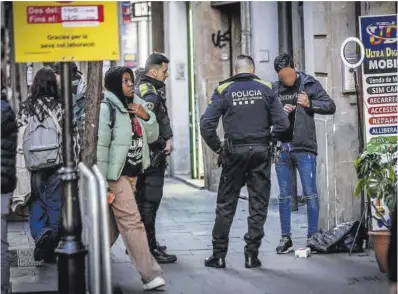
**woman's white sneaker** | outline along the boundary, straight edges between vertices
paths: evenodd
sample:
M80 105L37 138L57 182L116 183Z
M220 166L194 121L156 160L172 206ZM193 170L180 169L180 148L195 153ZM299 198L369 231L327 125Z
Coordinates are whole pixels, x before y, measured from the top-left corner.
M165 281L162 277L158 276L149 282L144 284L143 289L146 291L151 290L155 290L165 286Z

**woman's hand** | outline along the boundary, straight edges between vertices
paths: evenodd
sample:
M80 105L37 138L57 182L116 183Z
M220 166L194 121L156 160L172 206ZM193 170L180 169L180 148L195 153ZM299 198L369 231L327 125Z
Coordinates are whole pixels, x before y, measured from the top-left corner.
M149 119L149 115L148 114L142 106L143 105L132 103L131 102L128 106L129 109L129 113L135 114L137 116L145 120L147 120Z

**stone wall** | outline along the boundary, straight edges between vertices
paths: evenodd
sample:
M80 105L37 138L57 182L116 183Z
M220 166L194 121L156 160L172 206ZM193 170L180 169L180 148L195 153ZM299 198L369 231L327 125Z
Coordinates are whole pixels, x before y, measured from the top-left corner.
M224 32L228 30L228 18L219 10L211 7L211 2L192 2L193 24L194 57L195 65L194 64L196 95L199 102L199 114L203 113L213 93L219 82L229 76L230 64L228 60L222 60L223 54L229 54L229 50L228 46L221 48L215 47L212 41L212 34L218 31ZM217 155L203 142L203 151L205 187L213 192L217 190L221 169L217 167ZM220 136L222 135L221 123L218 131Z
M320 227L329 228L338 223L349 220L359 215L360 206L357 199L353 198L352 194L356 179L353 163L358 153L357 116L357 106L352 104L353 96L342 94L342 69L340 57L340 46L345 39L350 36L355 36L355 2L321 2L315 3L305 2L304 20L305 24L305 44L306 56L306 68L308 73L313 75L319 80L336 104L337 110L334 116L324 116L316 115L316 119L318 147L318 168L317 172L318 182L318 191L321 201Z
M163 12L164 18L164 26L165 52L170 60L169 69L169 76L166 82L166 93L168 109L174 134L173 141L174 150L169 161L170 164L168 172L172 175L190 175L191 169L190 147L189 108L189 89L188 66L188 43L187 38L188 34L187 27L187 8L185 2L171 1L169 2L164 2ZM161 49L158 39L154 44L158 44L156 48Z

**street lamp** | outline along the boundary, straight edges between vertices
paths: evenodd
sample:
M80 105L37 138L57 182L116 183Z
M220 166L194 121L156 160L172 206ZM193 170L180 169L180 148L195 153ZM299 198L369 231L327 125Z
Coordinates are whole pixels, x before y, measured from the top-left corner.
M58 258L58 292L61 294L86 294L85 275L85 256L87 252L81 240L82 226L78 196L78 178L74 155L74 148L72 132L73 128L72 100L70 63L61 62L61 82L62 96L64 100L64 111L65 113L63 127L63 166L59 171L60 176L63 183L62 223L61 232L61 240L56 251Z

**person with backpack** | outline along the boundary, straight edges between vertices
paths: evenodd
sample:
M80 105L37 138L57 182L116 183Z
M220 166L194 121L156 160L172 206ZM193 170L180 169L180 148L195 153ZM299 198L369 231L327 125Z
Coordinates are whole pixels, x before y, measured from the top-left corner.
M291 237L291 207L293 167L296 167L299 173L303 189L304 199L307 205L308 228L307 241L318 229L319 207L319 200L316 183L316 168L317 146L315 122L314 118L315 114L324 115L331 115L335 113L336 107L334 102L315 78L302 72L296 72L293 60L290 55L283 53L274 60L274 67L280 80L273 84L274 94L279 98L290 121L290 127L279 139L275 146L280 146L279 154L275 159L275 166L280 192L279 199L279 209L282 237L276 249L277 254L289 253L293 248Z
M31 172L31 196L29 202L29 221L31 233L35 243L34 260L50 262L55 260L54 250L59 242L59 232L61 217L61 210L62 188L60 176L57 172L62 165L62 129L64 117L63 103L59 96L57 81L53 69L43 68L37 72L30 89L30 96L22 103L17 120L20 130L24 129L23 140L23 149L26 168ZM78 160L80 151L79 140L79 135L75 126L73 130L74 158Z
M135 195L136 184L138 175L150 165L149 144L157 140L159 133L159 127L156 120L156 116L149 110L147 104L134 93L134 74L130 68L117 66L109 69L106 73L104 82L106 90L100 108L100 114L97 150L97 164L102 174L106 179L109 186L108 191L108 203L110 204L111 220L116 223L116 227L111 225L111 245L115 242L120 232L131 258L142 278L144 285L144 290L153 290L164 286L166 281L161 277L162 271L156 260L152 255L149 248L145 228L136 202Z
M8 250L9 246L8 241L8 229L7 218L10 208L10 200L13 192L16 186L16 159L17 137L18 130L17 126L15 113L11 107L6 94L6 77L3 68L1 71L1 293L4 294L9 293L10 263L9 265Z
M70 62L71 79L72 99L73 117L77 126L80 138L82 139L80 143L81 150L85 149L84 148L83 143L85 124L85 112L86 98L87 84L84 79L82 72L80 72L75 62ZM60 73L60 61L53 64L53 69L56 76L59 88L59 96L61 96L60 89L61 78Z

